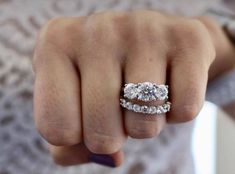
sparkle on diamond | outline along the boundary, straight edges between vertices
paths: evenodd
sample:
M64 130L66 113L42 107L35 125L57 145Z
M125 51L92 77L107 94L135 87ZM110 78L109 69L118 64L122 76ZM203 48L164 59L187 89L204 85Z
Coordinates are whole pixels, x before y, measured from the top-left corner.
M163 85L157 85L153 83L148 82L144 82L144 83L135 84L131 83L127 84L124 89L124 97L126 97L129 99L134 99L136 98L142 101L148 101L159 100L163 100L167 99L168 94L168 90L167 86Z
M126 97L130 99L133 99L137 97L138 93L138 88L136 88L136 85L132 83L130 83L126 85L124 89L124 97Z
M156 98L160 99L158 100L163 100L167 98L168 92L168 90L166 86L164 85L160 85L156 86L156 91L155 95L156 93Z
M138 99L144 101L149 101L157 99L155 97L156 90L155 86L151 83L147 82L145 82L138 85L139 92L140 91L138 95Z

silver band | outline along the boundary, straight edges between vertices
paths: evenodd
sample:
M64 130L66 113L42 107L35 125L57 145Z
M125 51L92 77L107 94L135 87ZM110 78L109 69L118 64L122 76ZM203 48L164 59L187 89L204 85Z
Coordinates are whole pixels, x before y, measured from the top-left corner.
M122 107L127 109L128 110L133 111L138 113L149 114L153 115L154 114L164 114L169 111L170 111L170 109L171 103L169 102L165 102L164 104L156 106L150 106L135 104L131 102L124 99L120 99L120 104Z
M168 98L168 86L166 85L158 85L154 83L148 82L144 82L142 83L136 83L138 84L131 83L125 84L124 89L124 97L128 99L135 99L146 102L150 101L161 100L167 100Z

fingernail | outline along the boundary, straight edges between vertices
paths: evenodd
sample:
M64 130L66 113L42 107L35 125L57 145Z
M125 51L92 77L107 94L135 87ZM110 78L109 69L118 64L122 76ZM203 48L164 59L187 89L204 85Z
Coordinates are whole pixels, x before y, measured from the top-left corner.
M91 156L90 154L89 160L92 162L103 165L111 167L116 167L116 166L113 159L110 155L104 155L96 154L92 154Z

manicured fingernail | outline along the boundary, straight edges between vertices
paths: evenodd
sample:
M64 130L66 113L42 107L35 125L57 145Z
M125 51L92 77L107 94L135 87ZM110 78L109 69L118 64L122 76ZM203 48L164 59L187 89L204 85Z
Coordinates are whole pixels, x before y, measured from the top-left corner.
M116 166L113 159L110 155L104 155L96 154L92 154L91 156L90 154L89 160L92 162L103 165L111 167L116 167Z

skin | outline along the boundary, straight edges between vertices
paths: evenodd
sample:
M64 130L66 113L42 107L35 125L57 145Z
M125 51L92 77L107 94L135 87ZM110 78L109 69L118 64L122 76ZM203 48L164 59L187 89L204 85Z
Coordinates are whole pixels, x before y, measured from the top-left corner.
M234 48L223 31L215 21L205 17L191 18L169 15L154 11L135 11L133 12L105 12L82 17L53 19L44 26L39 35L33 61L34 70L36 75L34 101L35 123L40 133L50 145L50 151L56 163L66 166L80 164L89 162L88 157L91 153L108 154L113 157L116 166L120 165L123 159L122 148L128 136L139 139L156 137L167 123L180 123L190 121L195 118L201 109L204 101L208 79L212 80L234 66ZM119 102L120 93L123 83L134 82L154 82L160 84L169 84L171 106L171 111L165 115L159 117L153 116L146 117L136 113L121 109Z

